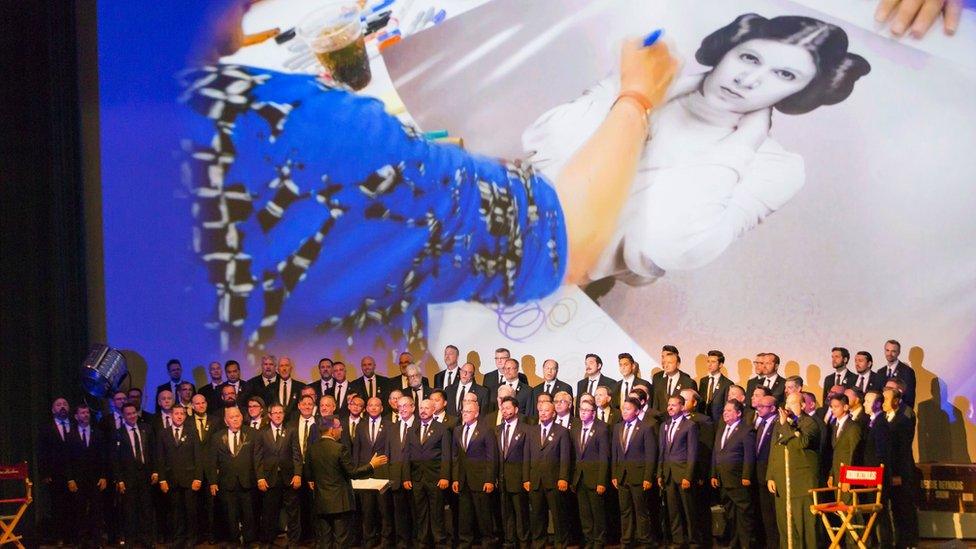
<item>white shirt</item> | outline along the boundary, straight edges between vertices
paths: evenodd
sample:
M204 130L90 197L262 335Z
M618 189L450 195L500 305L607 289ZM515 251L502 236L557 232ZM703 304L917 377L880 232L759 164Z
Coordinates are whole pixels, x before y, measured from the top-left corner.
M564 427L569 428L571 419L571 414L567 413L566 415L562 416L556 416L555 421L558 424Z
M512 387L513 390L518 391L519 383L519 378L516 378L514 381L504 380L503 383L508 385Z
M846 414L840 418L836 420L837 430L837 436L839 436L843 430L843 427L847 420L851 417L849 414Z
M444 388L449 387L455 381L459 380L459 370L456 364L455 364L454 368L446 368L444 376Z
M738 123L739 115L709 107L695 90L700 76L678 78L672 90L684 90L652 114L653 137L645 146L637 174L609 245L588 274L592 280L614 275L630 284L648 284L670 269L694 269L712 262L735 240L773 212L785 205L805 183L803 157L786 151L768 136L756 150L724 141ZM619 75L611 75L585 92L581 97L544 113L522 134L523 147L534 167L554 181L568 160L602 123L619 93Z

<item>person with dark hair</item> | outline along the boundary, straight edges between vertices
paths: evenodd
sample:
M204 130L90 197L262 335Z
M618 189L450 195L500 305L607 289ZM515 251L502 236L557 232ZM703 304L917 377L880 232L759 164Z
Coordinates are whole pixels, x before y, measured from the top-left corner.
M41 480L40 487L47 497L48 507L45 512L42 524L46 526L45 530L53 542L71 542L73 534L69 525L69 494L67 482L67 463L62 457L68 454L71 434L75 428L70 416L70 405L65 397L56 397L51 404L52 419L39 427L38 434L38 469Z
M613 406L619 408L622 403L633 389L639 386L643 387L649 391L651 390L651 383L641 377L639 367L633 356L627 352L618 354L618 368L622 378L617 382L616 387L613 392Z
M207 371L208 371L209 382L199 388L196 393L203 395L207 399L208 407L212 410L218 409L220 402L220 387L223 383L224 375L223 365L218 361L213 361L209 363Z
M664 490L670 530L670 539L672 543L682 545L701 541L703 532L691 530L697 523L697 511L693 497L693 483L696 478L695 473L698 468L699 431L697 423L686 418L684 412L685 398L679 394L668 397L666 410L669 418L660 428L658 485Z
M848 35L842 28L811 17L787 16L767 18L750 12L703 38L694 58L709 70L679 78L669 91L667 103L661 108L653 138L645 145L646 152L613 239L587 274L592 281L610 276L632 285L648 284L673 269L697 269L713 261L738 238L791 200L805 182L804 158L785 150L771 136L773 111L791 115L806 114L822 106L838 104L851 94L856 81L871 70L868 61L848 51ZM612 76L595 85L578 98L544 113L523 133L523 147L532 162L546 175L558 174L579 145L591 135L617 96L617 86Z
M539 424L528 430L523 465L523 487L529 494L531 512L530 519L533 547L543 547L546 543L550 512L552 514L553 536L554 547L565 548L567 541L566 522L562 516L563 508L560 504L559 494L568 490L572 457L572 451L569 431L554 422L555 408L553 404L544 402L538 405Z
M377 490L362 490L358 493L361 504L360 514L363 525L363 546L368 549L396 546L394 530L395 518L392 495L389 490L381 492ZM378 397L367 399L366 414L360 423L353 449L352 459L355 464L367 463L371 456L378 454L388 454L389 440L396 434L391 422L383 416L384 402ZM390 479L389 464L377 467L371 477L379 479Z
M916 375L914 369L907 364L898 359L901 351L901 345L897 340L891 339L884 344L884 352L886 363L887 364L877 371L883 375L885 382L892 379L897 379L904 384L903 393L902 404L909 407L913 407L915 403L916 391Z
M658 505L650 506L648 502L658 500L660 495L655 486L658 466L659 445L653 429L639 420L638 413L642 405L638 399L630 397L621 404L621 421L613 426L611 446L611 483L616 490L621 514L620 521L621 545L625 547L636 546L649 546L661 542L660 518L657 512Z
M850 358L850 353L847 348L839 347L833 347L831 351L831 361L832 371L823 379L823 387L822 402L827 403L830 389L835 386L841 386L845 388L852 387L857 379L856 375L848 369L848 365Z
M444 501L451 477L451 466L454 455L451 432L446 425L433 419L433 403L427 398L418 403L419 415L416 422L417 426L406 432L404 453L407 463L403 471L403 485L410 493L414 515L414 541L421 546L441 547L447 543L448 535L444 526Z
M734 549L746 549L752 547L753 519L755 511L751 499L751 487L755 464L756 438L751 426L742 423L743 403L731 399L725 403L723 411L723 428L715 430L714 451L712 455L710 485L715 489L720 489L720 500L728 513L727 518L733 533L729 546Z
M387 463L387 456L374 454L369 461L358 466L353 463L349 449L339 442L342 427L338 417L333 414L321 418L319 423L322 435L319 441L312 445L306 458L303 477L315 494L312 514L315 525L316 541L319 547L349 548L349 519L356 506L351 480L368 477L378 467Z
M178 359L172 358L166 362L166 368L169 378L167 382L159 385L156 390L156 397L163 391L167 390L171 391L174 396L179 394L179 387L181 383L188 382L182 378L182 364ZM157 413L159 410L157 400ZM194 386L193 392L196 391ZM190 383L192 387L194 385Z
M655 373L652 378L653 398L651 405L660 414L665 413L670 397L677 395L684 389L698 390L694 380L689 374L680 370L681 356L676 353L664 352L662 356L662 371Z
M706 355L706 365L708 374L700 379L698 386L700 390L701 398L698 411L707 415L717 424L722 420L724 407L728 399L728 390L733 384L731 380L723 374L722 369L725 362L725 354L718 350L709 350Z
M271 544L278 535L280 512L284 509L290 543L298 543L300 530L300 510L297 491L301 488L303 463L297 428L286 424L286 410L284 404L276 403L269 406L269 428L257 432L256 444L257 464L256 476L258 489L262 492L259 536L263 543Z
M822 526L809 511L812 500L809 490L822 485L819 479L820 461L819 457L821 429L816 425L817 421L802 411L802 395L793 393L786 398L785 406L779 409L772 436L770 457L765 480L767 489L774 497L780 547L817 547L817 533Z
M265 408L265 403L264 399L258 396L252 396L247 401L246 410L248 416L246 420L246 424L256 431L261 430L267 427L269 423Z
M447 345L444 350L444 361L445 369L437 372L434 377L434 387L447 390L445 389L459 382L459 365L458 361L459 357L459 349L454 345Z
M597 386L602 386L608 387L612 392L615 388L618 381L607 376L602 373L603 363L602 359L597 355L593 353L587 353L584 359L584 378L578 381L576 391L576 400L575 404L577 409L579 404L579 397L584 394L594 395Z
M505 547L530 547L529 511L529 503L528 496L522 484L529 478L524 475L524 458L526 454L526 438L532 430L519 410L517 401L512 397L504 397L498 409L502 417L502 423L494 428L498 438L499 458L499 475L498 490L501 501L502 541Z
M181 406L175 406L172 410L172 423L170 428L157 433L155 440L155 470L159 473L159 489L165 496L165 501L169 508L170 531L173 537L173 544L176 548L191 547L196 545L198 535L197 494L202 485L206 460L199 441L192 427L187 422L187 409Z
M113 477L116 483L115 487L121 498L120 507L124 514L124 525L125 539L128 544L141 543L150 547L154 541L154 514L150 488L157 483L159 476L155 471L152 432L146 424L138 421L138 408L132 402L122 406L124 422L122 427L115 433L111 455Z
M785 399L785 378L778 374L778 368L780 364L780 358L777 354L768 352L758 353L754 362L756 369L756 375L748 380L746 389L748 394L752 394L757 386L763 386L769 389L772 395L777 398L777 403L782 404Z
M849 400L846 394L832 394L829 400L829 408L834 420L830 430L829 443L829 451L822 454L821 459L830 459L830 465L827 482L830 487L839 482L840 465L861 465L863 460L863 442L864 434L861 424L851 417Z
M908 408L904 402L905 394L897 388L885 388L883 392L884 401L882 408L889 426L890 438L890 466L886 468L885 474L891 477L891 514L894 526L895 547L914 547L918 545L919 533L916 496L918 484L913 451L913 444L917 422L915 416L904 413Z
M864 393L874 390L882 390L884 383L884 376L879 372L873 371L873 358L870 352L864 351L858 351L855 355L854 359L855 371L855 377L854 385Z
M498 464L498 449L492 426L483 425L478 418L480 411L477 402L465 402L462 409L461 423L455 427L453 434L454 447L450 450L452 491L458 495L459 507L459 518L457 530L460 548L467 549L474 545L474 527L476 524L483 544L491 547L495 542L494 530L492 525L491 498L497 480Z
M882 503L886 509L891 509L891 434L890 427L883 409L884 403L884 398L880 390L870 390L865 395L864 399L866 413L869 417L864 435L864 442L863 465L870 467L877 467L883 464L887 469L883 477L882 494ZM876 531L876 537L881 547L890 547L893 535L890 512L879 513Z
M75 428L69 435L67 460L67 490L71 493L75 512L74 523L77 536L76 542L83 548L101 546L103 496L108 485L109 474L108 453L109 447L107 434L92 424L91 410L87 404L81 403L75 409ZM68 521L69 516L61 516L59 520Z

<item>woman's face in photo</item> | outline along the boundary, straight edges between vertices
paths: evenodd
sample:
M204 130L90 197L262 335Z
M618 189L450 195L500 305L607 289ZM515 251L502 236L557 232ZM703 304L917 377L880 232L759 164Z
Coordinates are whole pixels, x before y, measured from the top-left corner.
M721 60L705 78L703 86L703 94L707 102L717 108L744 114L772 106L806 87L816 75L816 67L810 53L802 47L766 39L753 39L740 44L727 52Z

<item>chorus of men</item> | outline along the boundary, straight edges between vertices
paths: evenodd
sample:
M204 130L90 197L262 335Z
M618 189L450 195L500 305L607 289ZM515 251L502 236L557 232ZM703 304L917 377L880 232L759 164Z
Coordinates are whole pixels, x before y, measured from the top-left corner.
M809 488L834 484L841 464L885 465L884 504L875 544L910 548L918 543L913 455L915 379L913 370L899 359L900 345L892 339L884 345L886 364L874 369L870 352L856 352L852 369L848 349L834 347L821 399L806 390L800 376L782 377L777 354L761 353L754 359L755 373L743 389L721 373L726 357L719 351L707 352L707 375L697 381L682 370L679 350L669 344L661 352L662 370L645 380L630 353L617 356L619 379L609 378L599 355L585 356L585 376L573 386L559 377L559 365L551 358L542 364L543 381L532 388L508 349L495 350L495 369L476 381L474 364L460 363L456 346L444 349L444 365L429 383L409 353L399 355L400 376L379 376L372 356L360 359L360 376L350 381L346 364L325 358L318 363L320 379L307 384L292 378L294 367L289 357L262 357L260 375L244 381L237 361L209 364L210 383L198 389L185 379L178 359L166 364L170 380L156 388L156 411L143 410L140 389L114 393L105 411L55 399L52 421L41 428L39 454L42 477L51 494L51 535L68 542L98 546L103 539L150 545L161 540L185 547L197 542L270 543L284 535L290 545L313 541L321 547L472 547L602 546L610 540L625 547L710 546L717 538L733 547L785 547L791 528L794 547L815 547L824 541L822 528L809 512L786 513L786 476L790 476L792 509L809 509ZM357 489L354 497L338 497L349 478L324 478L314 470L316 447L338 441L347 475L390 480L388 490ZM724 507L725 527L713 532L712 505ZM337 417L336 430L319 419Z

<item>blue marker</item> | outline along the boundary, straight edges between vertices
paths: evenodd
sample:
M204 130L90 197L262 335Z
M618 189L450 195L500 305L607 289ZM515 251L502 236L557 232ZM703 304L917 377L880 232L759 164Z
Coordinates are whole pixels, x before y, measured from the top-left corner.
M446 12L443 8L436 13L436 14L431 21L432 25L436 25L442 22L446 17Z
M650 47L654 45L660 38L663 34L663 29L658 29L653 31L644 38L643 43L643 47Z

